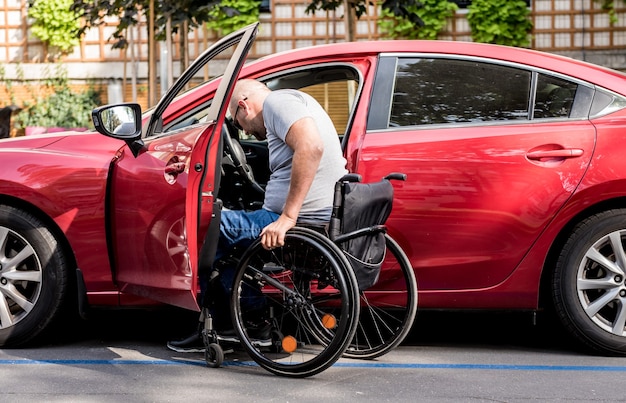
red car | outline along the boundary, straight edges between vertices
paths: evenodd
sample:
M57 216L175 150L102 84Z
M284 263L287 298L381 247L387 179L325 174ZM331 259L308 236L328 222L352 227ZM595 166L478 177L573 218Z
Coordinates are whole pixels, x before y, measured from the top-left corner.
M618 72L558 56L523 49L472 43L432 41L387 41L327 45L277 54L242 66L257 30L253 25L218 42L193 63L155 108L140 115L138 105L127 104L95 110L97 128L111 133L63 133L0 141L0 337L2 345L21 345L41 333L63 308L79 301L78 307L139 305L159 301L196 310L197 276L204 237L219 198L227 208L255 208L268 175L266 143L243 138L228 122L226 105L237 77L257 78L274 88L299 88L316 96L329 112L341 134L349 171L360 173L366 182L376 181L391 171L405 172L409 180L398 186L388 230L408 254L416 273L420 292L420 308L536 310L552 307L567 329L581 344L601 354L626 355L626 77Z

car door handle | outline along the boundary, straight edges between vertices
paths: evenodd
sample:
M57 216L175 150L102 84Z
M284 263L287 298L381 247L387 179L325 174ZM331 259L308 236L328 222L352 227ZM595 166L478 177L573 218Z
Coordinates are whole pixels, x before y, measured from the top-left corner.
M185 163L183 162L176 162L168 164L165 168L165 173L169 175L174 175L179 174L184 172L185 168Z
M559 159L574 158L582 156L584 154L584 150L580 149L556 149L554 150L540 150L528 152L526 155L528 159L535 160L540 160L548 158L551 159Z

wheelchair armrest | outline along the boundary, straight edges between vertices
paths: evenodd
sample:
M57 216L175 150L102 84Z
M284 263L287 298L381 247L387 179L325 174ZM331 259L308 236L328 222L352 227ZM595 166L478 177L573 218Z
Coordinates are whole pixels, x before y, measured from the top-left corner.
M340 178L338 182L361 182L362 180L362 176L359 174L353 173L349 173Z
M312 223L308 222L298 222L296 226L300 228L304 228L312 230L327 237L329 237L329 223L327 222Z
M407 175L403 173L399 173L395 172L396 173L391 173L384 177L384 179L391 180L397 180L406 181Z

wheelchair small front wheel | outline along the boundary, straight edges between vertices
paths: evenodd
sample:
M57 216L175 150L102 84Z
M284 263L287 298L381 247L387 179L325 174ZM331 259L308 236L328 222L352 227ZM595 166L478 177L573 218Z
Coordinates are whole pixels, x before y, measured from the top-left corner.
M206 346L205 355L205 359L207 366L213 368L217 368L221 366L224 361L224 354L223 350L219 344L215 343L211 343Z
M354 335L359 313L357 282L349 264L342 252L328 238L311 230L295 227L287 233L284 246L270 251L264 249L258 240L249 247L240 260L234 280L232 299L233 324L246 351L259 365L274 374L293 377L305 377L314 375L328 368L341 357ZM327 342L321 344L315 335L323 331L328 337Z

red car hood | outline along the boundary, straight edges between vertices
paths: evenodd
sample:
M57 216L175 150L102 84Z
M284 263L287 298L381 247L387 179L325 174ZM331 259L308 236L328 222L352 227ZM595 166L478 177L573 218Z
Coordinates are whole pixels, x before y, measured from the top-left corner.
M0 152L4 152L9 151L13 152L39 149L42 150L47 148L51 145L61 141L63 145L58 149L72 154L75 152L87 151L95 146L101 145L105 148L119 149L124 143L118 140L106 137L94 131L84 132L66 131L68 132L57 132L55 133L26 136L4 139L0 141ZM105 144L111 144L111 146L105 146ZM57 147L52 147L52 149L57 149Z
M119 149L124 146L124 142L93 132L66 132L9 139L0 141L0 194L12 196L29 201L52 217L69 209L78 207L85 202L85 193L95 198L102 198L111 162ZM92 191L86 193L86 188Z

